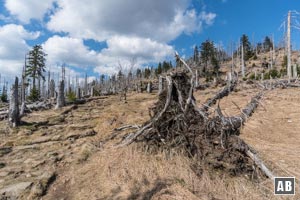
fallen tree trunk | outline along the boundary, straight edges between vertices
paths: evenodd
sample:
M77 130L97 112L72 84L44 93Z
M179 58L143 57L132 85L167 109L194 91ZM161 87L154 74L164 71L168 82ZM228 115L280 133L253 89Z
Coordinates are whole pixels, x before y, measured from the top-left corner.
M203 105L200 109L200 110L205 111L207 111L212 105L216 104L217 100L221 99L226 96L227 96L233 91L237 84L238 80L237 75L235 75L230 84L224 87L224 88L217 92L217 94L211 98L208 99Z
M43 101L41 102L35 102L31 104L26 105L25 112L26 113L34 111L47 110L52 108L53 107L53 103L52 105L49 101Z
M185 62L176 55L177 60L183 63L187 68L192 76L188 77L186 72L180 72L172 73L166 77L167 83L167 88L160 93L159 100L151 109L153 113L150 120L146 122L143 126L136 131L125 136L117 146L129 145L134 142L142 144L142 147L147 149L148 152L155 152L163 150L183 152L186 156L190 157L196 162L198 167L192 169L195 170L203 170L202 166L205 164L216 170L220 170L234 175L247 174L258 177L262 174L268 177L271 177L262 161L258 159L256 155L252 153L251 149L243 140L238 137L240 129L238 129L254 111L258 104L258 100L261 96L261 94L252 99L251 101L242 112L246 116L241 116L242 120L236 122L240 123L230 123L231 118L224 118L222 114L214 117L209 116L206 112L197 108L193 94L194 82L194 76ZM216 99L221 98L222 95L218 95ZM123 130L122 126L119 130ZM212 100L210 104L214 103Z
M244 109L240 112L242 113L237 116L229 117L224 117L219 107L218 106L217 112L218 116L216 117L219 118L221 120L223 128L223 130L230 130L234 131L230 133L236 133L235 129L236 130L238 130L246 121L252 114L258 106L259 102L263 95L261 92L254 96Z
M275 176L273 174L265 165L262 160L258 158L256 154L249 150L246 153L255 163L265 174L268 178L273 179L274 179Z

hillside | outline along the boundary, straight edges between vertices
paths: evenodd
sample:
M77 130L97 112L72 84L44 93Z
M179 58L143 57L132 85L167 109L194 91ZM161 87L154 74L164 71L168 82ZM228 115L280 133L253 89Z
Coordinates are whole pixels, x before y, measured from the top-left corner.
M238 176L234 177L207 169L199 177L191 167L193 161L180 154L169 155L164 152L153 154L139 148L135 144L117 149L114 145L120 141L122 135L117 135L106 142L103 140L114 133L113 129L128 124L135 124L139 125L149 119L148 109L157 99L157 94L143 94L129 93L127 105L119 101L117 96L99 98L77 107L71 106L56 111L52 110L36 112L30 114L23 119L28 123L14 130L8 128L5 121L0 122L1 144L0 191L6 195L17 196L22 199L39 199L41 195L46 195L41 199L281 199L273 196L273 183L268 179L256 182L250 181L251 177ZM298 88L292 89L276 89L266 93L257 110L242 129L242 138L258 151L260 156L277 176L300 176L299 150L297 142L300 138L299 128L300 111L296 104L300 99ZM240 85L237 91L222 99L220 105L224 113L230 116L238 113L259 90L252 87ZM196 92L195 96L199 105L217 92L221 88L215 88Z

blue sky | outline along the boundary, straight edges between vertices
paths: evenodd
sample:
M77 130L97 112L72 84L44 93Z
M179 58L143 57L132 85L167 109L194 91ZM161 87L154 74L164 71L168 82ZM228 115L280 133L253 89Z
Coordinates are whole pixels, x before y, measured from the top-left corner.
M60 72L60 67L63 62L67 65L67 74L83 77L85 72L94 77L100 74L111 74L116 72L121 64L123 70L129 69L133 62L135 67L153 65L160 61L173 59L174 51L178 51L181 55L186 57L190 56L194 45L200 45L205 39L210 39L228 49L232 42L236 43L242 34L248 34L250 41L260 42L267 35L274 34L276 43L282 41L284 29L278 30L289 10L295 10L300 11L300 3L295 0L143 0L62 0L2 0L0 4L0 73L9 79L15 75L19 75L24 61L24 56L34 44L42 44L47 54L47 68L56 73ZM293 48L300 49L300 34L298 30L293 30Z

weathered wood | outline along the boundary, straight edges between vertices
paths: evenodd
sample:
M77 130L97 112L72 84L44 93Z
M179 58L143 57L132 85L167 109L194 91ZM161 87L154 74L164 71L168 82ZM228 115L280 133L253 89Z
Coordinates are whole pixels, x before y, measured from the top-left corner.
M246 153L254 162L256 165L257 166L263 171L268 178L273 179L274 179L275 176L273 174L266 166L261 159L259 159L257 155L256 156L253 152L252 153L249 149Z
M217 102L217 100L221 99L226 96L227 96L233 91L237 84L238 80L236 75L235 75L230 84L224 87L224 88L217 92L217 94L213 97L208 99L203 105L199 110L206 111L213 105Z
M10 103L9 108L9 115L8 119L10 127L17 127L20 123L19 107L18 96L18 79L16 76L15 81L15 82L11 89Z
M57 103L55 109L61 108L61 107L65 106L65 102L64 89L64 81L63 79L60 83L58 90Z
M81 99L81 88L79 86L76 90L76 99Z
M159 76L159 81L158 85L159 83L158 88L158 94L159 94L163 91L164 87L164 80L162 76Z
M48 101L43 101L39 102L35 102L31 104L29 104L26 106L25 113L28 112L36 111L45 110L51 109L54 106Z
M236 130L240 128L252 114L255 110L257 107L259 103L259 100L262 98L263 94L261 92L254 96L244 109L240 112L242 113L238 115L233 117L224 117L222 113L221 112L220 108L217 109L218 117L220 117L222 122L223 128L225 130ZM230 133L235 133L234 131Z
M50 98L54 98L55 96L55 83L53 79L51 79L50 84L50 89L49 87L50 92L49 90L50 94Z
M152 82L148 82L147 87L147 93L151 93L152 91Z

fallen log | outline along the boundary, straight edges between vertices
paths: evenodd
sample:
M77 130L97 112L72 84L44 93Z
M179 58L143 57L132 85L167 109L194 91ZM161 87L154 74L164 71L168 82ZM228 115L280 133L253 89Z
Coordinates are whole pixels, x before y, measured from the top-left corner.
M225 86L224 88L217 92L217 94L211 98L210 98L204 103L200 109L200 110L205 111L207 111L212 105L216 104L217 100L221 99L226 96L227 96L233 91L236 86L238 82L238 80L237 75L235 75L229 85Z
M54 105L49 102L51 101L42 101L40 102L36 102L29 104L25 106L25 113L29 113L34 111L47 110L52 108L53 106Z
M190 78L186 72L181 72L171 73L166 77L167 83L167 88L160 93L159 99L151 109L153 113L149 121L143 124L143 126L136 131L128 134L119 142L117 146L121 146L128 145L134 142L138 143L149 152L157 152L163 150L169 152L178 151L191 158L196 162L198 167L192 169L203 171L202 166L207 165L216 170L221 170L225 173L229 173L232 175L247 174L259 177L263 174L270 178L270 173L264 169L267 169L261 160L259 160L252 150L243 140L238 137L240 133L238 128L254 111L258 104L258 99L262 96L259 95L250 102L242 112L243 116L238 125L230 123L231 118L226 118L221 114L213 117L208 115L207 111L197 108L193 94L194 82L194 75L190 70L188 65L176 54L176 59L184 64L191 74ZM222 98L220 95L215 99ZM211 104L216 102L211 101Z
M265 165L262 160L258 158L256 154L249 150L246 153L255 163L265 174L268 178L273 179L274 179L275 176L273 174Z
M234 131L230 133L236 133L235 129L236 130L238 130L246 121L252 114L255 110L257 107L259 103L259 100L262 98L263 94L261 91L260 93L259 93L251 99L251 100L241 112L239 115L231 117L224 117L219 106L217 109L217 118L219 118L221 120L223 128L223 130L231 130Z

